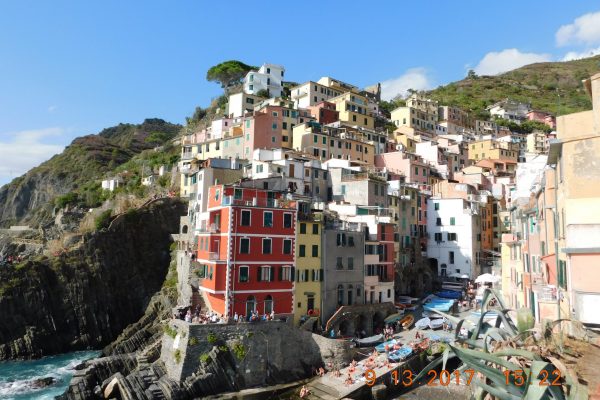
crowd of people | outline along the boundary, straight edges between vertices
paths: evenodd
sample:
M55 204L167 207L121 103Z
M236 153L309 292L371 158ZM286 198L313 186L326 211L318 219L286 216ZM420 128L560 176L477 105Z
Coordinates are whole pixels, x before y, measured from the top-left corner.
M274 311L261 315L256 311L251 312L250 314L246 316L235 313L232 318L227 319L214 312L202 312L199 305L193 311L192 308L184 308L176 311L173 316L174 319L179 319L189 323L210 324L221 323L219 324L232 323L270 321L275 320L275 315Z

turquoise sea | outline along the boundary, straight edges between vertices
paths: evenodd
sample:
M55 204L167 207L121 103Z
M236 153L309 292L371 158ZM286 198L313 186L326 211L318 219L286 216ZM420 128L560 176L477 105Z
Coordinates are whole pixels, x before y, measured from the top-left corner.
M27 361L20 361L0 362L0 399L5 400L27 400L31 399L50 400L65 391L74 372L73 368L85 360L98 356L101 353L97 351L82 351L46 357L37 360ZM32 383L37 379L51 377L57 381L52 385L45 388L35 388Z

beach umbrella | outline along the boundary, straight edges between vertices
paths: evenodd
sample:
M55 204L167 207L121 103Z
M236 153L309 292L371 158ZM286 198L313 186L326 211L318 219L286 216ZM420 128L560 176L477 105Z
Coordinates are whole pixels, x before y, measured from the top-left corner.
M453 273L449 275L449 277L463 279L469 279L469 275L465 274L455 273Z
M488 273L486 273L477 277L475 281L477 283L494 283L498 281L499 279L499 277L492 275Z

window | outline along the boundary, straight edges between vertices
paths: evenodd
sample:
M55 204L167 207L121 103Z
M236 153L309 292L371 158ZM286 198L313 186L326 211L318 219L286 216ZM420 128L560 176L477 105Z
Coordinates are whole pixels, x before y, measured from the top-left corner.
M290 239L284 239L283 242L283 254L291 254L292 244L292 240Z
M345 185L341 185L341 194L344 195L346 194L346 187Z
M263 226L266 227L272 227L273 225L273 213L270 211L267 211L263 212Z
M251 222L251 211L249 210L242 210L241 213L241 226L250 226Z
M559 286L564 289L567 289L567 278L566 261L560 260L559 261L558 282Z
M261 266L263 267L259 267L259 272L260 276L259 277L259 281L263 281L268 282L272 281L272 268L268 266Z
M450 225L455 225L455 217L450 217Z
M448 232L447 235L448 242L449 241L457 241L457 233L452 233Z
M313 170L314 179L315 178L319 178L319 171L320 170L317 169Z
M344 291L343 285L338 285L338 290L337 288L338 294L338 305L343 305Z
M239 282L248 282L249 278L249 267L245 266L241 266L239 272Z
M347 258L348 266L348 270L352 270L354 266L353 259L354 261L353 257L349 257Z
M442 240L442 233L438 233L440 232L434 234L434 238L436 242L441 242Z
M354 247L355 245L354 241L354 237L352 236L348 236L348 246L350 247Z
M256 166L256 172L258 173L262 173L263 171L263 166L264 165L260 164Z
M293 278L292 273L292 267L286 266L284 266L280 268L280 280L283 281L292 281Z
M271 239L267 238L263 238L262 243L262 253L265 254L271 254Z
M319 257L318 245L312 245L312 257Z
M306 223L301 223L300 226L300 234L306 234Z
M353 122L357 122L355 121L357 120L356 115L352 115L352 118Z
M318 137L317 135L313 135L313 141L314 143L318 143Z
M454 264L455 259L454 256L454 251L449 251L449 262L450 264Z
M442 226L441 218L437 217L439 218L436 218L436 225L438 226Z
M241 238L240 241L240 254L250 254L250 239L248 238Z
M336 269L343 269L343 257L336 257Z
M292 226L292 214L288 213L285 213L284 216L283 220L284 228L291 228Z
M440 203L434 203L434 210L439 210L440 208Z
M264 303L264 312L265 314L269 314L274 310L273 305L273 300L271 296L269 295L268 294L265 298Z
M477 234L477 241L480 242L481 242L481 234Z
M249 86L249 90L253 90L253 86L251 83Z
M299 257L305 257L306 247L305 245L299 245Z

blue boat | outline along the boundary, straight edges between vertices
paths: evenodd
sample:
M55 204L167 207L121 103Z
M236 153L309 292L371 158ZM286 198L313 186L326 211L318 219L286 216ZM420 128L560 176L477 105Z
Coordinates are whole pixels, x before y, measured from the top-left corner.
M388 355L388 359L393 362L398 362L406 360L412 353L413 351L411 347L406 345L399 349L389 353Z
M380 353L386 352L385 351L385 347L388 346L391 350L395 344L399 343L399 341L395 339L393 339L378 345L376 346L375 347L376 351Z
M446 291L441 291L436 293L436 296L443 298L451 299L455 299L457 300L461 298L462 297L462 293L457 291L449 290L444 290Z
M423 306L424 310L429 311L435 311L435 310L444 312L448 312L452 307L454 303L450 302L451 303L430 303L426 304Z

